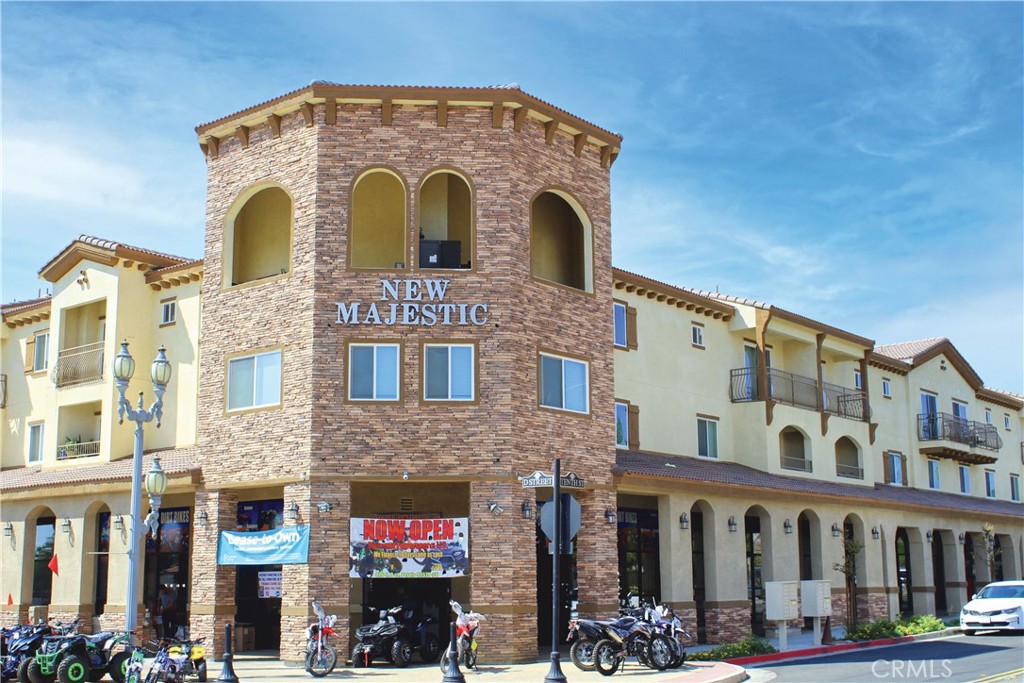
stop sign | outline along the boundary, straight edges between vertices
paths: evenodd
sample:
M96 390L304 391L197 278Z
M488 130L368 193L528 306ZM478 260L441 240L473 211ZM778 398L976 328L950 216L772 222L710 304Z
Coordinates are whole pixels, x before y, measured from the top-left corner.
M571 494L562 493L560 503L562 522L561 530L562 554L568 554L572 552L571 538L573 539L581 527L581 507ZM543 504L540 513L540 527L549 540L553 540L555 529L553 498Z

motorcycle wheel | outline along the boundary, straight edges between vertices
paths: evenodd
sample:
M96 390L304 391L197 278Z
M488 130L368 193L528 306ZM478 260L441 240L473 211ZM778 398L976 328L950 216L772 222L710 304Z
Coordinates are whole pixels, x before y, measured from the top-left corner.
M465 652L464 657L464 662L467 669L471 669L475 668L476 664L477 657L476 652L472 647L468 647Z
M622 660L620 656L620 647L610 640L605 639L600 641L594 646L593 661L595 667L598 672L605 676L611 676L618 670Z
M197 675L199 683L206 683L208 675L207 666L205 659L197 661L196 670Z
M412 658L412 648L408 640L399 637L392 645L390 652L393 663L400 668L404 668L408 666Z
M654 635L647 644L646 651L646 659L649 667L659 671L664 671L675 661L676 657L669 639L664 635L659 633Z
M437 637L432 634L427 634L424 645L420 649L420 656L425 663L432 663L436 662L441 652L440 645Z
M632 644L632 652L636 657L639 663L649 668L652 668L648 659L648 651L649 639L645 636L637 636Z
M570 648L570 657L574 665L579 669L583 671L591 671L595 670L594 659L594 652L595 646L593 642L585 640L576 640Z
M337 660L337 654L335 648L329 645L324 645L319 656L315 650L307 654L306 661L306 671L315 677L323 677L331 673L335 667Z
M124 683L127 677L127 671L131 653L126 650L113 655L109 661L107 669L108 673L115 683Z
M55 674L43 674L39 665L33 658L29 663L27 671L27 679L32 683L54 683L56 676Z

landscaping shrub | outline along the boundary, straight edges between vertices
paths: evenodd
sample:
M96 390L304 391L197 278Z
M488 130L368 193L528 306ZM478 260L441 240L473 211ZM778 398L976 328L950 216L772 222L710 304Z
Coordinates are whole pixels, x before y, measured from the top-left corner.
M735 643L726 644L707 650L687 654L687 659L695 661L718 661L735 658L755 655L770 654L778 652L767 640L749 634L742 640Z
M863 623L846 633L846 639L854 641L863 641L898 637L908 635L915 635L945 629L946 625L939 619L933 615L918 615L910 618L893 621L882 619L872 622Z

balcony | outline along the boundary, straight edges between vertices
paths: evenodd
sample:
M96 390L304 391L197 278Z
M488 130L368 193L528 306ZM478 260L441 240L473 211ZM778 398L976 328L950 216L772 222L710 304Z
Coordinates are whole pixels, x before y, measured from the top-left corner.
M833 415L859 421L867 421L868 417L866 393L861 390L853 389L823 382L824 411Z
M837 462L836 467L836 475L839 477L863 480L864 478L864 473L863 468L856 466L841 463Z
M975 452L978 448L997 453L1002 447L1003 443L998 431L994 425L967 420L947 413L918 414L918 437L920 441L934 441L965 445L970 451L944 445L921 449L922 453L953 459L972 464L990 464L996 462L996 457Z
M767 368L767 397L775 402L816 411L819 410L819 395L821 399L823 412L857 421L867 421L868 416L866 392L824 382L820 390L816 379L802 376L773 368ZM757 368L744 367L730 370L730 397L732 402L751 402L765 399L758 393Z
M101 380L103 375L103 352L104 342L101 341L59 351L57 361L52 373L53 382L58 388L76 385Z
M68 442L58 447L56 458L60 461L90 457L98 456L100 451L100 441L91 441L89 442Z
M812 472L812 464L811 460L800 457L781 455L780 458L780 465L782 469L800 471L810 473Z

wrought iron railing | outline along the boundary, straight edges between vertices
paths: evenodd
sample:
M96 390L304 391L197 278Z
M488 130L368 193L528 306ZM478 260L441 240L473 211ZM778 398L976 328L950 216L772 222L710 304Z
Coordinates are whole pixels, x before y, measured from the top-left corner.
M859 390L823 382L823 390L824 410L828 413L853 420L866 421L868 417L866 392Z
M865 478L863 468L855 466L840 463L836 462L836 472L837 476L846 478L861 479Z
M100 441L92 441L90 442L67 443L57 448L57 460L64 460L98 456L100 449Z
M0 374L0 409L6 408L7 398L7 374Z
M64 387L102 379L103 373L103 352L104 342L100 341L86 345L60 350L58 354L57 362L52 372L53 381L57 387Z
M1002 446L1002 440L994 425L967 420L947 413L918 414L918 436L920 441L943 440L950 441L988 450L999 451Z
M809 459L792 456L782 455L780 464L783 469L802 471L810 473L812 470L812 463Z
M818 387L817 380L768 367L767 371L768 385L768 394L771 399L779 403L816 410L818 406Z
M757 369L752 367L745 367L730 370L730 397L732 402L747 402L759 400L757 388Z

